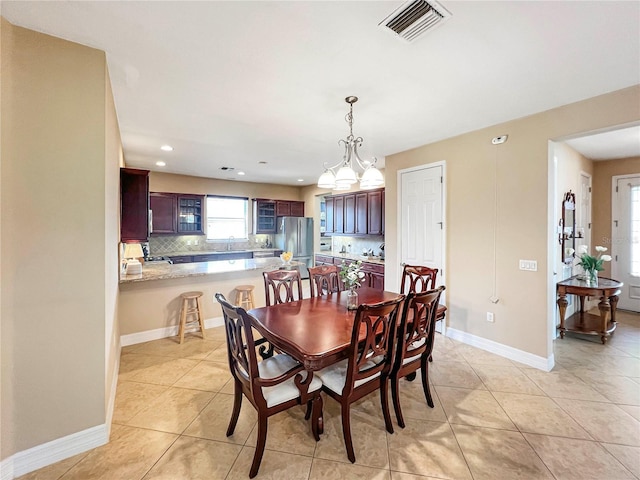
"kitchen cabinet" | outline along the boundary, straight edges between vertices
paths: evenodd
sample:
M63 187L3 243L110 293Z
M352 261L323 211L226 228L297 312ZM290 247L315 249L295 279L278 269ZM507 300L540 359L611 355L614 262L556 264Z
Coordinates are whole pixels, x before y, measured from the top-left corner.
M315 266L326 265L333 265L333 257L329 256L319 255L315 255Z
M304 202L300 201L277 200L257 198L253 200L254 204L253 212L254 234L263 234L276 233L276 217L287 216L304 217Z
M334 197L325 197L325 213L326 217L325 226L325 234L330 234L334 233L334 204L335 200Z
M254 234L272 234L276 232L276 204L273 200L261 199L253 199L253 212Z
M174 194L152 192L149 199L150 203L150 208L152 212L152 234L158 235L161 234L173 234L177 233L177 196Z
M170 257L171 261L175 264L192 263L193 261L193 256L189 255L183 255L181 256L174 256Z
M365 276L361 283L361 286L371 287L377 290L384 290L384 272L385 268L384 264L368 262L362 259L361 270ZM335 265L340 268L343 261L348 264L349 263L359 261L354 259L326 255L316 254L315 257L315 265Z
M151 192L149 195L149 201L152 214L152 234L157 235L184 234L190 234L199 235L204 234L203 223L203 212L204 196L198 195L174 193Z
M121 168L120 172L121 194L121 242L134 241L147 242L149 234L149 171L136 169L125 168Z
M384 189L336 195L325 197L326 219L326 228L325 233L351 235L384 235Z

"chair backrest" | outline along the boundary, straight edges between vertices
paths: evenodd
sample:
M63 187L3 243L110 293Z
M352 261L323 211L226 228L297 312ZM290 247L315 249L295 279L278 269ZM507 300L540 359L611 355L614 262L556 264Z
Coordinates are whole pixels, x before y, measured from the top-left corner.
M375 375L388 375L393 365L397 331L397 326L401 312L400 308L405 296L400 294L396 299L375 304L361 304L356 311L352 333L351 343L347 355L348 360L345 385L342 395L347 396L357 387L356 383L363 383Z
M234 306L227 301L223 294L216 292L215 297L222 307L227 345L228 360L232 376L243 385L243 391L250 393L255 400L267 405L260 388L254 389L253 379L259 378L257 355L251 325L251 320L249 315L243 308Z
M309 273L310 291L311 297L314 297L344 290L344 285L339 276L339 268L335 265L322 265L308 268Z
M431 355L433 348L435 328L439 299L446 287L442 286L425 292L411 293L407 296L399 327L396 368L400 368L405 359L426 355Z
M266 302L267 306L294 301L302 300L302 285L299 271L297 270L279 270L263 272Z
M439 270L436 268L432 268L424 266L419 266L405 265L403 271L400 292L404 294L424 292L430 290L435 289L437 274Z

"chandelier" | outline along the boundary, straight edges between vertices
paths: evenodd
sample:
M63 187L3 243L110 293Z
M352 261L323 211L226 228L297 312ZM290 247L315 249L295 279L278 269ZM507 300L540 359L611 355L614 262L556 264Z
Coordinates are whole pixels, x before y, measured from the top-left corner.
M372 161L365 161L361 159L358 153L358 147L362 146L363 138L353 136L353 104L359 100L354 96L349 96L344 99L350 106L350 110L345 119L349 126L350 133L346 139L340 139L338 143L344 145L344 155L342 161L329 168L325 162L325 170L319 178L317 183L318 187L339 190L349 190L353 184L359 181L361 189L369 189L384 186L384 179L382 174L375 166L377 160L374 156ZM354 162L363 172L359 176L354 169Z

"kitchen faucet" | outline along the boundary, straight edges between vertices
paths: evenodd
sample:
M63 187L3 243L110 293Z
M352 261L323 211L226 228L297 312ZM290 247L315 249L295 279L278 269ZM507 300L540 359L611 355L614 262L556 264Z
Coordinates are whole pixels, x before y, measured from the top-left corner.
M236 238L232 235L230 236L229 237L227 247L227 251L231 251L231 243L233 239L235 239Z

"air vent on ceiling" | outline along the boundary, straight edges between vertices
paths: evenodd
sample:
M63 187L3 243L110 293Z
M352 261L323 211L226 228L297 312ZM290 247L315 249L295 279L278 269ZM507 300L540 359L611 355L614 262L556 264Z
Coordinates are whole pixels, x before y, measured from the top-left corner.
M219 168L221 169L219 170L226 171L231 171L236 169L234 167L230 167L224 166Z
M379 26L386 30L389 30L400 38L408 42L412 42L428 30L432 29L446 20L452 15L437 2L432 0L428 2L424 0L410 0L399 7L381 22Z

